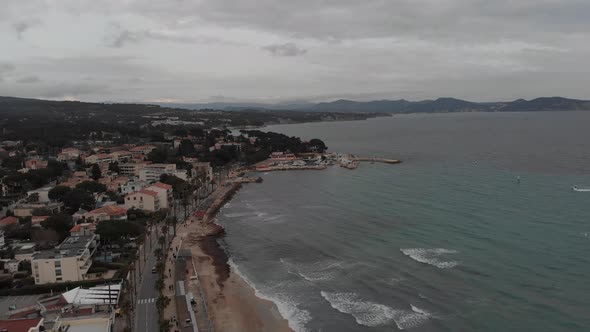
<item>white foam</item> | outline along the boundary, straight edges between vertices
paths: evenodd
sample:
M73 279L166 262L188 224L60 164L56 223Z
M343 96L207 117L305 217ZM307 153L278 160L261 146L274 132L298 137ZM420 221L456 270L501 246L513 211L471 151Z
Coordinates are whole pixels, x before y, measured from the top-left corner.
M342 293L321 291L321 296L329 302L332 307L342 313L349 314L353 316L358 324L370 327L389 325L394 322L399 329L402 330L419 326L432 317L429 313L421 309L411 305L411 310L395 309L385 305L360 299L356 293Z
M440 259L440 256L445 255L458 253L458 251L441 248L425 249L427 248L409 248L405 249L400 249L403 253L416 261L427 264L435 266L442 269L452 268L460 264L456 261L447 261Z
M315 282L326 281L334 279L338 273L338 269L342 268L344 262L332 260L320 261L309 264L297 264L282 258L280 260L282 264L286 266L288 273L298 276L310 282Z
M229 213L223 214L224 217L231 218L236 218L243 217L251 215L251 213L243 212L239 212L241 213Z
M249 286L253 288L257 297L263 299L273 302L277 307L281 316L287 320L290 328L296 332L307 332L308 330L305 326L311 319L311 315L309 311L299 308L297 302L293 300L293 298L284 293L279 291L284 283L266 287L264 290L259 289L247 276L243 274L233 260L229 258L228 262L233 272L239 275ZM273 291L271 295L270 289Z

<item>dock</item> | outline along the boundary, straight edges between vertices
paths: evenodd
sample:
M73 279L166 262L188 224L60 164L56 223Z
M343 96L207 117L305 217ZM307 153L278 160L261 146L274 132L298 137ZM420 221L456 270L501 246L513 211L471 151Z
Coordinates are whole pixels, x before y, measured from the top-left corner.
M354 157L350 159L353 161L362 162L360 161L367 162L377 162L391 164L397 164L402 162L400 160L383 158L369 157Z

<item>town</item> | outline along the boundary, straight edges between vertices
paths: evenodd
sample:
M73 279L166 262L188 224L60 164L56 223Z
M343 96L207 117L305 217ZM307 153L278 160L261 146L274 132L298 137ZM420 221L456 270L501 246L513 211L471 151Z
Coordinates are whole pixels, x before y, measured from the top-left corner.
M0 327L12 331L75 331L86 326L99 326L101 330L125 331L142 330L137 324L150 324L164 332L176 325L193 326L207 324L206 309L206 301L198 290L182 294L187 302L183 306L175 289L184 280L185 260L192 255L181 249L183 238L177 236L179 229L193 223L202 236L199 241L224 233L211 221L214 214L242 183L256 182L261 179L247 176L247 172L286 168L301 169L322 169L336 160L334 155L325 154L326 146L319 138L306 141L280 134L255 130L230 130L223 127L210 128L194 122L156 123L140 126L135 134L118 131L91 131L74 137L58 132L25 139L0 141L0 181L2 212L0 223L0 297ZM5 125L3 138L15 133Z

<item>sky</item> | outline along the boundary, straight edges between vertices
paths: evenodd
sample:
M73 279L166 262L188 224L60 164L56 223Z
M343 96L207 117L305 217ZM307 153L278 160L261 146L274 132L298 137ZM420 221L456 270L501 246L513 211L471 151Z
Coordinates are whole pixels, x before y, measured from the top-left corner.
M590 100L590 0L214 0L1 0L0 17L0 95L49 99L128 102L279 102L392 99L416 100L452 97L475 101L502 101L551 95Z

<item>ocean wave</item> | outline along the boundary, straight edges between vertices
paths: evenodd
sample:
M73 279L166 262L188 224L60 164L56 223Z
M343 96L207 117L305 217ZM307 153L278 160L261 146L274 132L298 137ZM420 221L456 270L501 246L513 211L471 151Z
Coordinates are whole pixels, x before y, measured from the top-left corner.
M440 259L441 256L451 254L455 254L459 251L449 249L439 248L428 249L424 248L408 248L406 249L399 249L407 256L408 256L414 260L423 263L435 266L442 269L452 268L460 264L456 261L447 261Z
M246 212L240 212L238 213L224 213L223 216L229 218L237 218L244 217L252 215L252 213Z
M349 314L353 316L358 324L370 327L389 325L393 322L401 330L417 327L434 317L430 313L411 304L411 310L403 309L397 309L381 304L360 299L358 295L354 293L342 293L321 291L321 296L329 302L331 307L342 313Z
M288 273L298 276L308 281L313 282L326 281L334 279L338 273L338 269L343 268L345 262L333 260L317 261L319 262L304 264L306 263L294 263L281 257L280 261L287 269Z
M239 268L231 258L227 261L233 272L240 276L249 286L253 288L257 297L274 303L282 317L286 319L290 328L296 332L307 332L306 324L311 320L311 313L304 309L299 308L299 303L291 297L283 292L279 291L285 286L285 281L275 285L269 285L261 287L257 287Z

